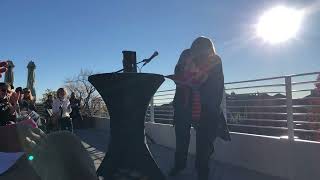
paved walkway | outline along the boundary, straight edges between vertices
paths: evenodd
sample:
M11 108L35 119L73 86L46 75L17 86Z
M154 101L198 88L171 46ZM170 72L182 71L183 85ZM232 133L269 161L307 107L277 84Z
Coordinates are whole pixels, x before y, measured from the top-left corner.
M226 164L222 164L215 161L211 161L211 169L210 179L215 180L283 180L283 179L262 174L251 170ZM99 167L100 164L105 155L105 151L107 147L109 136L107 133L100 130L76 130L76 134L83 140L83 143L86 148L94 161L96 168ZM154 158L164 173L167 174L173 163L174 150L160 145L153 144L149 144L150 150L152 153ZM194 157L190 155L187 168L177 177L168 177L168 180L196 180L196 174L193 167Z

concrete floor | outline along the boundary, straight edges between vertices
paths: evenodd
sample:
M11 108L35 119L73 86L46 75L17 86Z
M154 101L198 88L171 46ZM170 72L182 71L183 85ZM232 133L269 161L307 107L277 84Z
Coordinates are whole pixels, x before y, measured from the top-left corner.
M210 163L211 171L210 175L210 179L215 180L272 180L284 180L278 177L274 177L264 174L260 173L240 167L233 166L228 164L223 164L212 160ZM108 133L100 130L95 130L91 129L89 130L76 130L75 132L82 140L84 145L90 154L95 164L97 169L105 155L105 152L107 148L109 136ZM149 147L155 160L158 164L164 174L167 174L173 163L174 150L160 145L154 144L149 143ZM193 164L195 157L190 155L188 161L187 168L183 171L178 176L174 177L168 177L167 180L197 180L196 175Z

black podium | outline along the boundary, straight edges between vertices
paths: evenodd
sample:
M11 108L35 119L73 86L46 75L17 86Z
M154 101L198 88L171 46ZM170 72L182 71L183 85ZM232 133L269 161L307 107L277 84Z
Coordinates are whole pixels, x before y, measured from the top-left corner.
M110 116L110 120L111 138L107 153L100 166L97 172L98 176L103 176L106 180L113 179L118 179L114 176L118 176L119 172L139 172L144 177L149 180L164 180L165 177L153 159L145 142L144 127L145 113L151 98L164 80L163 75L140 73L106 73L104 74L98 74L90 76L89 80L101 95L108 108Z

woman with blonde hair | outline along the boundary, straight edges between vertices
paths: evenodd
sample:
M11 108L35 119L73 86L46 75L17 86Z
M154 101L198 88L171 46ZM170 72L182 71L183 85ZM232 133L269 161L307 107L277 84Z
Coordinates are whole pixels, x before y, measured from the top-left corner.
M203 37L199 37L191 44L191 53L193 58L193 62L195 63L198 70L194 78L197 83L197 87L193 89L192 101L192 114L193 120L198 125L196 129L197 136L196 137L196 166L198 175L198 179L205 180L209 179L209 159L214 150L213 144L217 136L225 140L230 141L230 137L225 118L221 106L222 99L224 91L224 78L221 58L216 53L213 43L209 38Z
M24 105L26 106L27 104L27 109L32 111L36 111L35 102L35 100L32 94L30 89L28 88L24 88L22 92L23 93L23 97L22 97L20 106Z
M70 114L72 110L71 107L70 103L67 97L67 91L63 88L59 88L57 91L57 98L53 100L52 109L53 117L55 125L56 124L58 124L58 128L61 130L67 130L73 132L73 128L72 119L70 118Z
M184 67L182 75L170 77L183 86L190 89L190 92L185 93L185 99L189 101L187 104L191 105L189 115L192 123L196 131L196 161L195 165L197 170L199 180L207 180L209 177L209 159L214 150L213 145L216 137L220 137L224 140L230 140L230 136L223 113L221 106L222 99L224 91L224 78L221 59L216 53L213 43L209 38L203 37L198 37L192 44L190 50L190 56ZM186 153L183 155L176 152L176 161L180 159L181 162L175 162L175 166L170 173L170 175L175 175L185 167ZM188 132L184 132L185 136L176 141L189 141ZM181 152L187 152L189 142L185 142L181 144L186 144ZM180 164L185 165L180 167L176 165ZM176 142L177 146L182 142ZM185 131L189 131L186 127Z

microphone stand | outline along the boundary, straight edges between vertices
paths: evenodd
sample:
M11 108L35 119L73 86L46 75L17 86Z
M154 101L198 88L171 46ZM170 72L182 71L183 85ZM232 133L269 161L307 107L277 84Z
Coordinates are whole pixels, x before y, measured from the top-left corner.
M150 58L148 59L144 59L136 63L136 65L140 64L144 62L146 63L140 68L140 72L141 72L141 68L150 62L151 59ZM123 68L119 70L112 73L118 73L123 71L125 69ZM149 59L150 59L150 60L149 61Z

